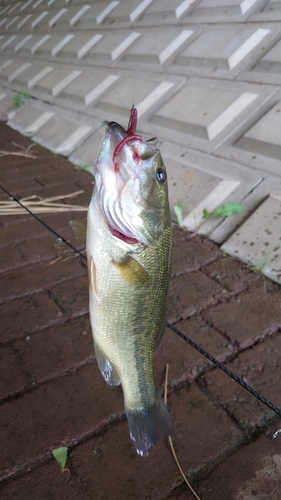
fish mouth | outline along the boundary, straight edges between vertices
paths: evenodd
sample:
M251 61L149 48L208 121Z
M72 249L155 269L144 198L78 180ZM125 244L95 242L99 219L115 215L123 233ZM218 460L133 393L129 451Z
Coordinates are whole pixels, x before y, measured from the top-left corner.
M99 155L95 167L96 188L99 201L99 205L109 229L111 235L124 243L131 245L139 245L146 246L150 244L150 235L146 232L144 235L142 218L146 207L140 189L145 173L145 165L157 153L151 145L144 142L141 136L134 134L130 134L121 126L115 122L109 122L106 128Z
M111 158L116 179L117 192L117 196L114 204L109 204L109 208L111 219L107 218L107 224L112 235L119 240L128 244L131 245L141 244L141 241L136 236L135 232L125 222L124 217L122 217L122 211L119 205L118 199L118 195L121 195L122 189L124 187L126 180L122 171L119 166L118 154L121 152L123 146L126 142L132 144L134 138L129 136L127 132L118 124L114 122L110 122L107 126L106 131L110 145L112 156ZM127 152L123 152L123 156L126 156ZM113 226L110 222L114 222Z
M141 242L135 238L122 233L116 229L110 226L110 225L107 221L107 224L111 234L115 237L124 242L132 245L139 244L141 244Z

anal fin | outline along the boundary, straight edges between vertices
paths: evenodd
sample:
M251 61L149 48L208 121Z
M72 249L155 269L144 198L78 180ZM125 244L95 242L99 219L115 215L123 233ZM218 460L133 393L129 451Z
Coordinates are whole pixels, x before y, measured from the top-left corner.
M103 377L108 384L114 386L119 386L121 381L115 366L114 365L106 356L103 351L98 345L95 341L94 343L95 351L96 358L98 365Z

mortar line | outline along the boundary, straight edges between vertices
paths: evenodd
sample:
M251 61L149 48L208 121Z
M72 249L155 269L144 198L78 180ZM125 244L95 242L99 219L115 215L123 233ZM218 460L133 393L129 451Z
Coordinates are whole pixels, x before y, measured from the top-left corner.
M114 414L105 419L101 420L92 430L84 432L80 437L71 438L69 442L63 444L68 447L70 452L80 445L84 444L98 435L101 435L109 430L117 424L125 420L126 418L125 411ZM0 484L6 484L39 468L54 460L50 450L47 450L39 455L39 457L30 459L29 461L22 464L11 469L7 469L2 477L0 477Z
M23 389L13 392L13 393L3 397L0 400L0 407L4 404L8 403L35 391L41 387L70 373L76 372L86 366L93 364L95 360L95 355L90 355L82 361L72 365L64 369L54 373L48 377L38 381L33 385L26 385Z

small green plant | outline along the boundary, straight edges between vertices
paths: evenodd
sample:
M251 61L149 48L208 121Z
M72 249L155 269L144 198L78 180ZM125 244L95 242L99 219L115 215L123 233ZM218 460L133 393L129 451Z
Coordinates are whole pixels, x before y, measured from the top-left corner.
M269 249L267 252L263 251L261 256L260 259L254 259L252 264L248 264L247 266L249 270L255 273L259 273L263 274L264 293L266 293L267 289L267 285L266 276L264 275L264 271L265 269L269 264L272 258L273 250Z
M93 454L98 457L102 457L102 453L100 449L96 447L94 447L93 450Z
M13 99L14 107L18 108L26 104L26 103L31 97L30 93L26 91L20 91L16 94L14 94Z
M86 171L90 170L91 166L90 164L84 164L86 165L81 165L80 167L81 169Z
M253 263L254 264L249 264L248 267L251 270L255 272L259 272L263 273L264 269L268 266L272 258L273 252L273 250L269 249L267 252L263 251L261 256L260 259L255 259Z
M207 218L209 215L209 213L207 209L205 207L203 210L203 219Z
M64 473L66 461L67 459L68 449L69 448L64 446L56 449L54 449L52 450L52 454L53 456L60 466L62 473Z
M180 202L174 206L174 210L177 220L178 225L181 227L183 222L183 208L185 207L189 207L192 211L193 207L188 203Z
M229 202L216 209L214 213L209 213L209 212L205 207L203 210L203 216L202 214L203 219L205 219L211 216L212 217L228 217L241 212L245 209L243 207L240 203L234 202Z
M82 162L80 163L75 167L80 170L89 171L91 169L91 165L89 164L83 164Z
M207 208L203 208L202 219L206 219L210 217L228 217L237 213L241 213L244 209L240 203L234 202L228 202L217 209L212 213L209 212ZM182 227L183 219L183 207L189 207L193 211L193 207L188 203L178 202L174 207L174 211L177 218L178 225Z

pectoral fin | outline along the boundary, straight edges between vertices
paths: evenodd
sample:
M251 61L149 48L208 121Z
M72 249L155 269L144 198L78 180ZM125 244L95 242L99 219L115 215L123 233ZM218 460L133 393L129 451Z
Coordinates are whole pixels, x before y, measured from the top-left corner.
M87 220L70 220L69 223L73 231L76 238L83 242L86 242L87 224Z
M105 380L109 385L118 386L120 383L120 378L114 365L106 356L102 350L95 341L94 343L96 358L99 368Z
M144 285L149 282L149 275L142 265L133 258L128 255L120 262L113 260L113 264L118 270L124 280L130 285L135 286L139 286Z

